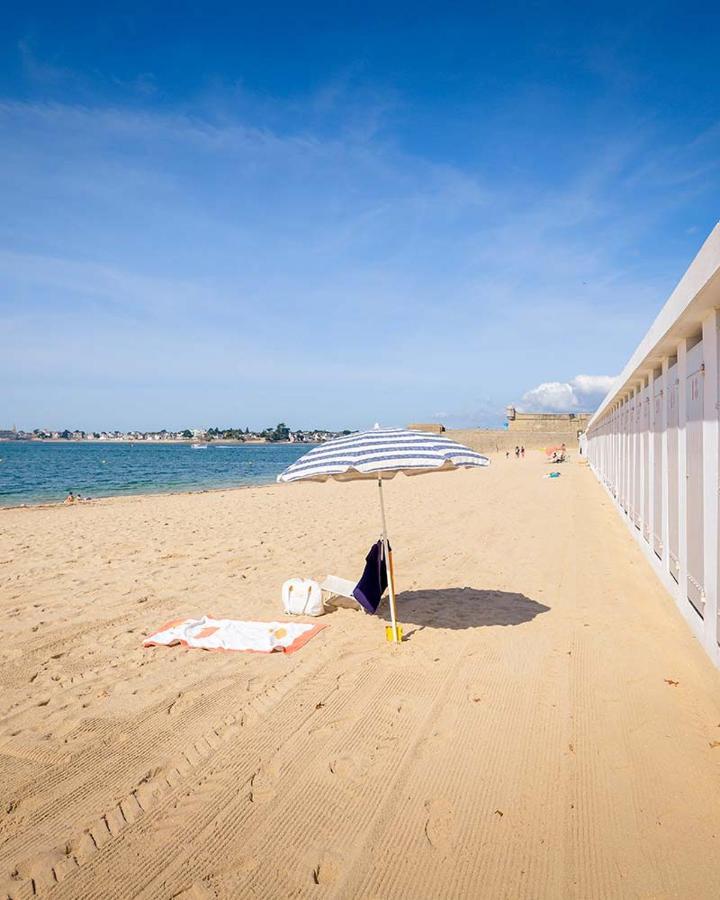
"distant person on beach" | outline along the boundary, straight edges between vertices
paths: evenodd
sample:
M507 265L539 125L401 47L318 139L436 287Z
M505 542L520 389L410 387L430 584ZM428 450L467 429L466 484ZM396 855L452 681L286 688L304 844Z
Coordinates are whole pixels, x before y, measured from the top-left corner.
M506 459L509 459L510 452L508 449L506 452Z
M525 454L525 450L524 446L521 446L520 453L521 453L521 457L524 458Z
M515 450L515 457L518 458L520 457L520 450L519 446L516 445Z
M67 496L64 501L64 504L69 505L74 503L75 502L75 498L72 491L69 491Z

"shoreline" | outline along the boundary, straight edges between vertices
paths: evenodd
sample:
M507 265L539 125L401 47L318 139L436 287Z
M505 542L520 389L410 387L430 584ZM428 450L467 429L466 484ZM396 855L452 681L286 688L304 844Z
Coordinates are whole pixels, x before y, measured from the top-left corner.
M139 492L135 493L130 492L94 497L67 505L64 500L56 501L44 501L7 505L0 504L0 513L11 510L25 510L67 508L100 504L118 500L178 496L186 496L221 492L226 491L238 491L256 488L265 488L281 486L274 480L222 487L212 487L193 490L178 490Z
M156 485L154 479L148 477L146 484L140 485L138 490L126 487L120 478L109 493L101 493L109 489L107 484L92 485L88 484L84 486L76 480L80 490L90 495L90 500L72 504L65 504L66 490L54 490L53 486L47 484L42 496L34 496L32 491L7 491L8 501L0 494L0 511L12 509L49 508L68 505L84 505L126 497L196 494L226 490L234 490L264 486L275 483L276 476L284 467L283 462L275 472L275 466L266 466L261 463L265 453L272 453L271 447L287 448L298 444L298 452L306 452L319 444L291 441L270 442L266 441L217 440L209 443L216 448L264 448L259 450L261 465L256 465L259 456L254 453L249 456L241 453L242 458L255 460L246 471L258 479L234 481L230 484L214 483L211 476L206 485L201 481L193 484L191 480L186 484L165 484L161 478ZM196 441L165 441L161 442L125 440L101 441L52 439L40 441L6 441L7 445L20 444L67 444L138 445L142 447L157 444L169 444L174 447L190 445ZM2 460L2 445L0 445L0 460ZM224 470L216 474L226 474ZM70 477L68 485L74 481Z

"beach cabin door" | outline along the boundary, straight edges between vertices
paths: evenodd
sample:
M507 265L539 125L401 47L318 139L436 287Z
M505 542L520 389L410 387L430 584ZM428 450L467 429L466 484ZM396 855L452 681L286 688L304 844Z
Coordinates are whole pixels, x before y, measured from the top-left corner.
M635 466L635 436L633 433L635 426L635 400L628 400L627 411L625 418L625 427L627 431L627 436L625 439L625 457L627 501L627 513L632 522L635 517L633 477L633 470Z
M633 447L633 521L638 530L641 526L641 516L642 460L641 448L642 442L642 394L637 394L634 403L634 423L633 430L634 434Z
M663 411L662 406L663 394L662 379L655 379L654 386L653 409L654 413L652 435L654 450L653 489L654 499L654 505L652 529L652 546L658 557L662 558L663 549L662 540L662 502L663 468L662 447L663 421Z
M665 390L667 406L667 454L668 460L667 483L668 509L668 535L669 571L676 582L679 578L679 556L678 487L678 399L677 368L676 364L668 369L666 386Z
M632 405L629 399L625 405L624 428L623 480L624 496L624 508L627 515L630 516L632 508L631 488L632 438Z
M613 414L611 421L611 431L610 435L611 447L611 487L613 496L617 499L618 495L617 472L617 464L618 456L617 452L618 436L618 414L617 409Z
M619 440L618 461L618 481L619 497L622 508L626 513L628 508L627 499L626 476L627 468L626 464L627 454L627 406L625 402L620 406L618 425L619 431L618 442Z
M648 386L642 394L641 411L641 442L642 488L642 532L646 541L650 541L649 502L650 496L649 467L650 423L650 387Z
M687 488L687 563L688 575L687 594L688 598L699 614L703 614L705 601L704 578L704 569L703 474L703 423L704 371L702 360L702 342L688 351L686 389L687 419L686 427L687 455L686 480Z

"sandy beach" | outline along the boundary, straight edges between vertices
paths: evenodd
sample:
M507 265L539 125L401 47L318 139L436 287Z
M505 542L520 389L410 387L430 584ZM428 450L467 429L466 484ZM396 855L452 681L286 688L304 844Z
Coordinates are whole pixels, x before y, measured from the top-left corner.
M294 655L215 654L181 648L141 648L143 637L171 618L195 614L264 619L280 618L280 585L290 575L359 577L366 551L380 531L373 483L276 486L185 495L120 498L69 507L0 510L0 697L0 897L117 898L140 897L534 898L719 897L720 677L690 633L586 465L573 458L555 481L541 478L549 467L538 452L523 460L496 457L489 469L389 481L386 495L406 642L387 645L382 620L343 608L323 618L328 626Z

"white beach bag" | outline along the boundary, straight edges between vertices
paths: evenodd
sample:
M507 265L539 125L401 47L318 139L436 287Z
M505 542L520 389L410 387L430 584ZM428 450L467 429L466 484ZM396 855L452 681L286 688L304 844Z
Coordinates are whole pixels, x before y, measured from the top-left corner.
M282 589L282 600L285 613L291 615L298 615L319 616L325 613L320 585L315 580L299 578L292 578L284 582Z

